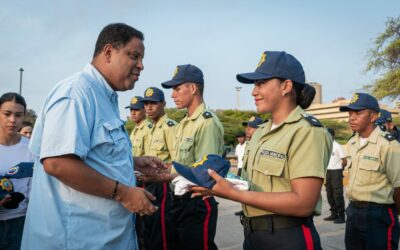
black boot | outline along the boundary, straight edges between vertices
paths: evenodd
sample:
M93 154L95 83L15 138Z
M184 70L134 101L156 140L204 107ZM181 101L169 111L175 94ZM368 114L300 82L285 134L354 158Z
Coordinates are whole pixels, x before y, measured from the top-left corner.
M334 221L335 224L341 224L345 223L345 217L344 213L340 213Z
M322 219L325 221L333 221L337 219L338 218L338 214L336 212L332 212L331 210L331 215L325 218Z

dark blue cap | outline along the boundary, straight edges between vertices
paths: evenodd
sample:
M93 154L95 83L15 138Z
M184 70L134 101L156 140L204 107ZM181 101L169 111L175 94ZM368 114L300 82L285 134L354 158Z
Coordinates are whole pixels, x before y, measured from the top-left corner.
M149 101L152 102L163 102L165 99L163 91L155 87L150 87L145 90L144 95L143 102Z
M7 178L1 175L0 180L0 200L4 198L5 196L9 195L11 196L11 200L4 204L3 207L7 209L13 209L18 208L20 202L25 199L25 197L22 193L16 192L14 192L14 189L12 181Z
M161 84L163 88L172 88L181 84L188 82L193 82L199 84L204 84L203 74L201 70L197 67L193 65L189 64L185 64L187 65L178 65L175 70L173 76L172 80L168 81L165 82Z
M382 109L381 108L380 113L378 119L374 122L377 124L382 124L388 122L392 122L392 117L391 113L388 110Z
M301 84L305 84L305 76L303 68L299 61L291 55L283 51L265 51L262 55L255 72L239 74L237 76L237 80L242 83L253 83L258 80L265 80L273 78L277 78L288 79L296 83Z
M345 106L342 106L338 109L342 112L345 112L351 110L360 110L369 109L373 110L377 112L380 112L380 108L378 102L375 97L365 93L355 93L352 98L349 105Z
M251 116L247 122L242 122L242 125L245 126L249 126L253 128L258 128L259 125L263 123L263 120L262 119L258 117L252 116L252 118Z
M19 179L23 178L27 178L32 177L33 173L33 169L34 163L32 162L22 162L12 167L5 173L4 177L9 178Z
M211 189L215 185L215 180L209 175L207 170L211 169L218 173L220 176L225 177L227 173L230 168L230 162L218 155L213 154L209 154L204 156L198 161L191 166L192 167L185 166L174 161L172 163L178 173L188 180L200 186Z
M143 98L139 96L134 96L131 100L130 105L125 107L126 108L137 110L144 109Z

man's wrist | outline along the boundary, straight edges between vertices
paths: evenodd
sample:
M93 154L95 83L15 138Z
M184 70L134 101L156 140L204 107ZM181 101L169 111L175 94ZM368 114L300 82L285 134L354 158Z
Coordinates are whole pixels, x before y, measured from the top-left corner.
M116 193L114 200L119 201L117 202L121 202L123 199L125 195L128 188L128 187L120 183L119 184L117 188Z

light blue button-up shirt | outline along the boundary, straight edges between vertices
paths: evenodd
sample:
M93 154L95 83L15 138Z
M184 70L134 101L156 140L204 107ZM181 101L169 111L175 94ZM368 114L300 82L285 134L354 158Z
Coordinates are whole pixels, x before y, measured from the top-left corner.
M135 186L135 181L130 141L119 115L117 94L111 88L101 74L91 65L87 65L84 70L64 80L53 89L48 96L36 122L30 145L31 151L42 158L71 154L77 155L90 167L107 177L129 186ZM86 249L137 249L136 236L134 225L134 215L114 200L102 198L80 192L66 185L46 173L39 159L35 163L31 195L25 225L21 249Z

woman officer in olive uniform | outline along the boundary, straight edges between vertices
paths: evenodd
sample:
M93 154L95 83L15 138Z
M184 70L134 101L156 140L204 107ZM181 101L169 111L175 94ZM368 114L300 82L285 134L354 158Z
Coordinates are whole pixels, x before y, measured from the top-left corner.
M215 195L243 203L244 215L241 219L244 229L245 238L243 249L321 249L320 239L312 220L313 215L321 213L321 198L320 193L332 148L332 138L318 120L308 115L304 111L311 103L315 95L315 88L305 83L305 76L301 64L291 55L284 52L267 51L264 52L255 72L236 75L239 82L255 84L252 93L259 113L271 113L272 117L268 122L260 125L250 141L244 156L244 171L242 175L250 181L250 191L240 191L236 189L227 181L213 171L209 171L210 175L216 180L215 186L210 190L199 187L191 188L197 195Z

